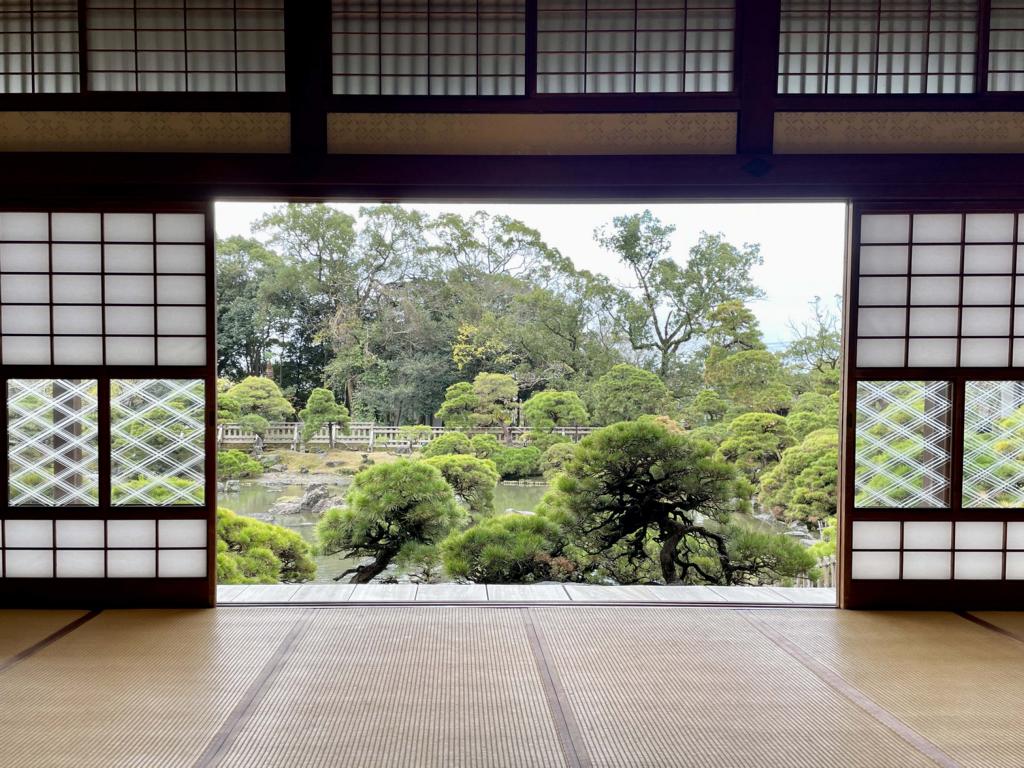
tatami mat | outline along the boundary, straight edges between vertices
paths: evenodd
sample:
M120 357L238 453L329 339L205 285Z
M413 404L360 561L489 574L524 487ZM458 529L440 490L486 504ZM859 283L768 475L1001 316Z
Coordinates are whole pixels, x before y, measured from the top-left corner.
M1024 612L974 612L973 615L1015 636L1024 643Z
M899 612L829 612L772 610L763 618L778 632L831 669L964 766L982 768L1021 768L1024 764L1024 645L951 613Z
M0 767L117 768L245 766L384 768L564 766L570 768L697 765L715 768L812 768L1018 767L1024 765L1020 713L1024 711L1024 644L955 614L873 613L812 609L684 607L369 605L330 608L295 605L196 611L106 611L0 672ZM80 613L0 612L3 642L31 646ZM984 614L985 620L1015 626L1020 616Z
M9 610L0 612L0 665L61 629L71 622L85 615L84 611Z

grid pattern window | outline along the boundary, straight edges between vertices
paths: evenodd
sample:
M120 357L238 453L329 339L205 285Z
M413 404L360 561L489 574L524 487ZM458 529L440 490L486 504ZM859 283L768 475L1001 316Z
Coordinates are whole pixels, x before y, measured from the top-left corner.
M975 90L978 10L977 0L783 0L781 17L778 92L782 94L944 94L970 93Z
M990 367L1024 366L1024 307L1024 265L1018 263L1019 216L1013 213L932 213L926 214L866 215L861 218L857 322L857 366L864 367Z
M1024 91L1024 0L991 0L988 75L988 90L993 91Z
M572 93L729 92L733 90L735 31L735 4L732 0L538 0L538 43L537 88L540 93Z
M191 213L14 213L0 213L0 355L4 364L41 365L202 365L206 363L206 323L205 216Z
M936 521L862 520L853 522L851 577L855 580L950 580L969 581L1024 580L1024 522L979 519L970 521Z
M4 0L0 5L0 94L58 94L79 92L78 3L74 0Z
M428 96L512 96L525 94L525 0L336 0L333 4L332 35L333 93L343 95Z
M76 519L10 519L0 521L0 576L11 579L28 578L203 578L207 577L206 521L197 519Z
M89 88L95 91L221 92L284 92L285 85L283 0L88 0L87 25Z
M1024 508L1024 381L967 381L965 388L965 406L963 504L965 508Z

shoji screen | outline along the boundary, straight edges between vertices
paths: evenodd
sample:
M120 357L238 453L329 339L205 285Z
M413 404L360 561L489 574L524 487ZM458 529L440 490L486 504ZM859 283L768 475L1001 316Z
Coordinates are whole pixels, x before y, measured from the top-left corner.
M333 93L348 95L407 95L492 96L524 95L525 88L525 0L336 0L333 4Z
M733 87L735 4L732 0L538 0L538 91L542 93L682 92L729 92Z
M285 88L284 61L284 17L283 0L87 0L87 25L89 88L96 91L150 91L283 92Z
M939 606L996 605L1024 589L1024 225L1024 214L1017 210L898 211L863 208L857 213L851 283L847 399L850 416L845 437L844 544L847 566L843 583L848 605L896 603Z
M989 63L988 88L992 91L1024 91L1024 0L991 0L990 18Z
M974 0L782 0L778 92L786 94L887 94L968 93L974 90L978 3Z
M31 93L73 93L79 91L78 4L76 0L4 0L0 5L0 94Z
M0 211L0 387L4 395L5 498L0 525L0 603L33 596L39 604L203 604L211 601L214 575L214 471L208 422L214 410L215 375L212 348L212 224L208 210L127 211L111 208L100 211Z

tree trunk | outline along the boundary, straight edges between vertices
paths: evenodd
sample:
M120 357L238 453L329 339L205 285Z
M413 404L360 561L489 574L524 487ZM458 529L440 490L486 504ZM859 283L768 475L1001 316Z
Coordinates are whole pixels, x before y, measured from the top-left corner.
M682 531L676 531L663 541L659 556L659 561L664 581L667 585L680 583L681 579L680 575L677 570L675 559L676 550L683 535Z
M334 577L334 581L339 581L349 574L354 574L348 583L353 584L367 584L374 578L385 570L397 553L397 550L388 550L378 554L373 562L348 569L338 576Z

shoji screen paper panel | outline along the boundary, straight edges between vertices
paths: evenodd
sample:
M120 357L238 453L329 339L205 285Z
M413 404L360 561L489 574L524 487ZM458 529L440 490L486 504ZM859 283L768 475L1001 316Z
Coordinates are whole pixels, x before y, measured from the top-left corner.
M87 25L89 88L96 91L283 92L285 88L284 61L284 17L283 0L88 0Z
M988 88L992 91L1024 91L1024 0L991 0L990 23Z
M206 604L213 588L214 471L209 421L214 409L214 361L209 336L212 326L212 244L207 210L169 211L0 211L0 355L4 364L0 384L4 393L5 501L0 520L0 603L33 596L41 604Z
M892 604L958 607L999 604L1000 596L1018 595L1024 573L1024 263L1020 258L1023 215L1019 210L958 210L905 211L863 209L857 214L851 279L847 401L852 412L845 436L844 539L846 604L854 605Z
M733 90L735 13L734 0L538 0L538 93L727 92Z
M333 4L333 93L343 95L513 96L525 94L525 0L336 0Z
M79 91L78 3L74 0L4 0L0 5L0 94L36 94L75 93Z
M974 0L782 0L778 92L784 94L936 94L974 92L978 5Z

